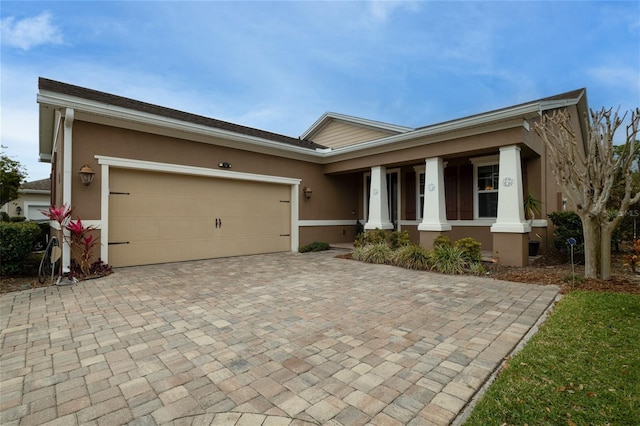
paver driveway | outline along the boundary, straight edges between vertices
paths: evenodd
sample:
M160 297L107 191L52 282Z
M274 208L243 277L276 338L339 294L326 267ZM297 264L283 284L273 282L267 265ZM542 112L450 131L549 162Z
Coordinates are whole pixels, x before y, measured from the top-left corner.
M68 287L53 287L8 294L1 297L1 424L200 424L277 425L300 424L386 425L451 423L501 362L551 304L557 294L557 288L496 281L483 278L440 275L335 258L336 252L306 254L286 253L119 269L111 276Z

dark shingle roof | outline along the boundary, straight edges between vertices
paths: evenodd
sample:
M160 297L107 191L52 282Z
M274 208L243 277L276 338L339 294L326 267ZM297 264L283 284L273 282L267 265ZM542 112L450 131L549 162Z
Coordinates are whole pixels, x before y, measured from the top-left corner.
M48 179L44 179L28 182L26 182L20 185L20 189L27 190L33 190L44 191L42 190L50 191L51 187L51 180L47 178Z
M39 89L81 98L111 105L143 112L168 118L228 131L239 134L310 149L321 148L325 147L308 140L304 140L241 125L189 113L107 93L85 88L40 77L39 82Z
M473 114L469 116L446 121L441 123L437 123L438 125L461 120L489 114L496 113L503 111L520 107L527 105L545 102L565 100L570 100L578 98L583 92L586 92L586 88L581 88L575 90L547 97L532 101L522 103L510 106L476 114ZM416 129L422 129L434 126L435 125L425 125Z

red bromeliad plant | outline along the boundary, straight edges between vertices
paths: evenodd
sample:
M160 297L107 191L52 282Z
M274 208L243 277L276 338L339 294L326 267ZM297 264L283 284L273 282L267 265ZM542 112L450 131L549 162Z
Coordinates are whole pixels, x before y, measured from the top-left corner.
M92 250L100 241L91 234L96 228L92 226L84 226L79 218L75 221L70 219L74 208L69 208L64 204L60 207L54 206L50 206L48 210L41 212L48 218L58 223L64 240L68 242L70 247L76 249L76 253L79 258L78 262L83 275L88 275L91 271L90 259L92 258ZM64 229L69 230L70 238L63 233Z
M64 204L60 207L54 206L50 206L48 210L41 210L42 214L59 224L61 229L63 228L70 219L71 213L72 215L73 208L67 208L66 204Z
M98 239L95 239L91 234L96 228L92 226L85 227L82 223L80 217L75 221L71 220L66 226L66 229L70 231L71 237L71 246L77 249L79 253L79 265L83 274L87 276L90 272L90 260L92 256L92 250L95 245L98 244Z

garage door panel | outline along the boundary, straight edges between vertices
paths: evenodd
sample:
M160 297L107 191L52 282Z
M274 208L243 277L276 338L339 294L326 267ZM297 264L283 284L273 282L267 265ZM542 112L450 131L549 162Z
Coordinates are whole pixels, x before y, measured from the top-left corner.
M109 202L109 263L115 266L135 265L273 252L290 250L290 187L286 185L200 177L120 169L113 169L110 174L110 191L129 194L111 194ZM222 220L222 225L216 228L216 218ZM114 242L127 244L110 244Z

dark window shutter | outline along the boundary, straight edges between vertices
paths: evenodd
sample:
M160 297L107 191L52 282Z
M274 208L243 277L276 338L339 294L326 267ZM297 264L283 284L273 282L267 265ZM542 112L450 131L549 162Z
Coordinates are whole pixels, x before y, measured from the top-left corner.
M405 179L404 186L406 190L405 195L405 210L406 220L416 220L416 199L417 195L416 190L416 172L407 172L405 175Z
M445 193L446 215L447 220L458 220L458 180L457 167L448 166L444 170L444 187Z
M474 184L473 179L473 164L466 164L461 166L460 167L460 173L459 177L460 183L459 187L460 195L460 220L474 220L473 207L473 188Z

